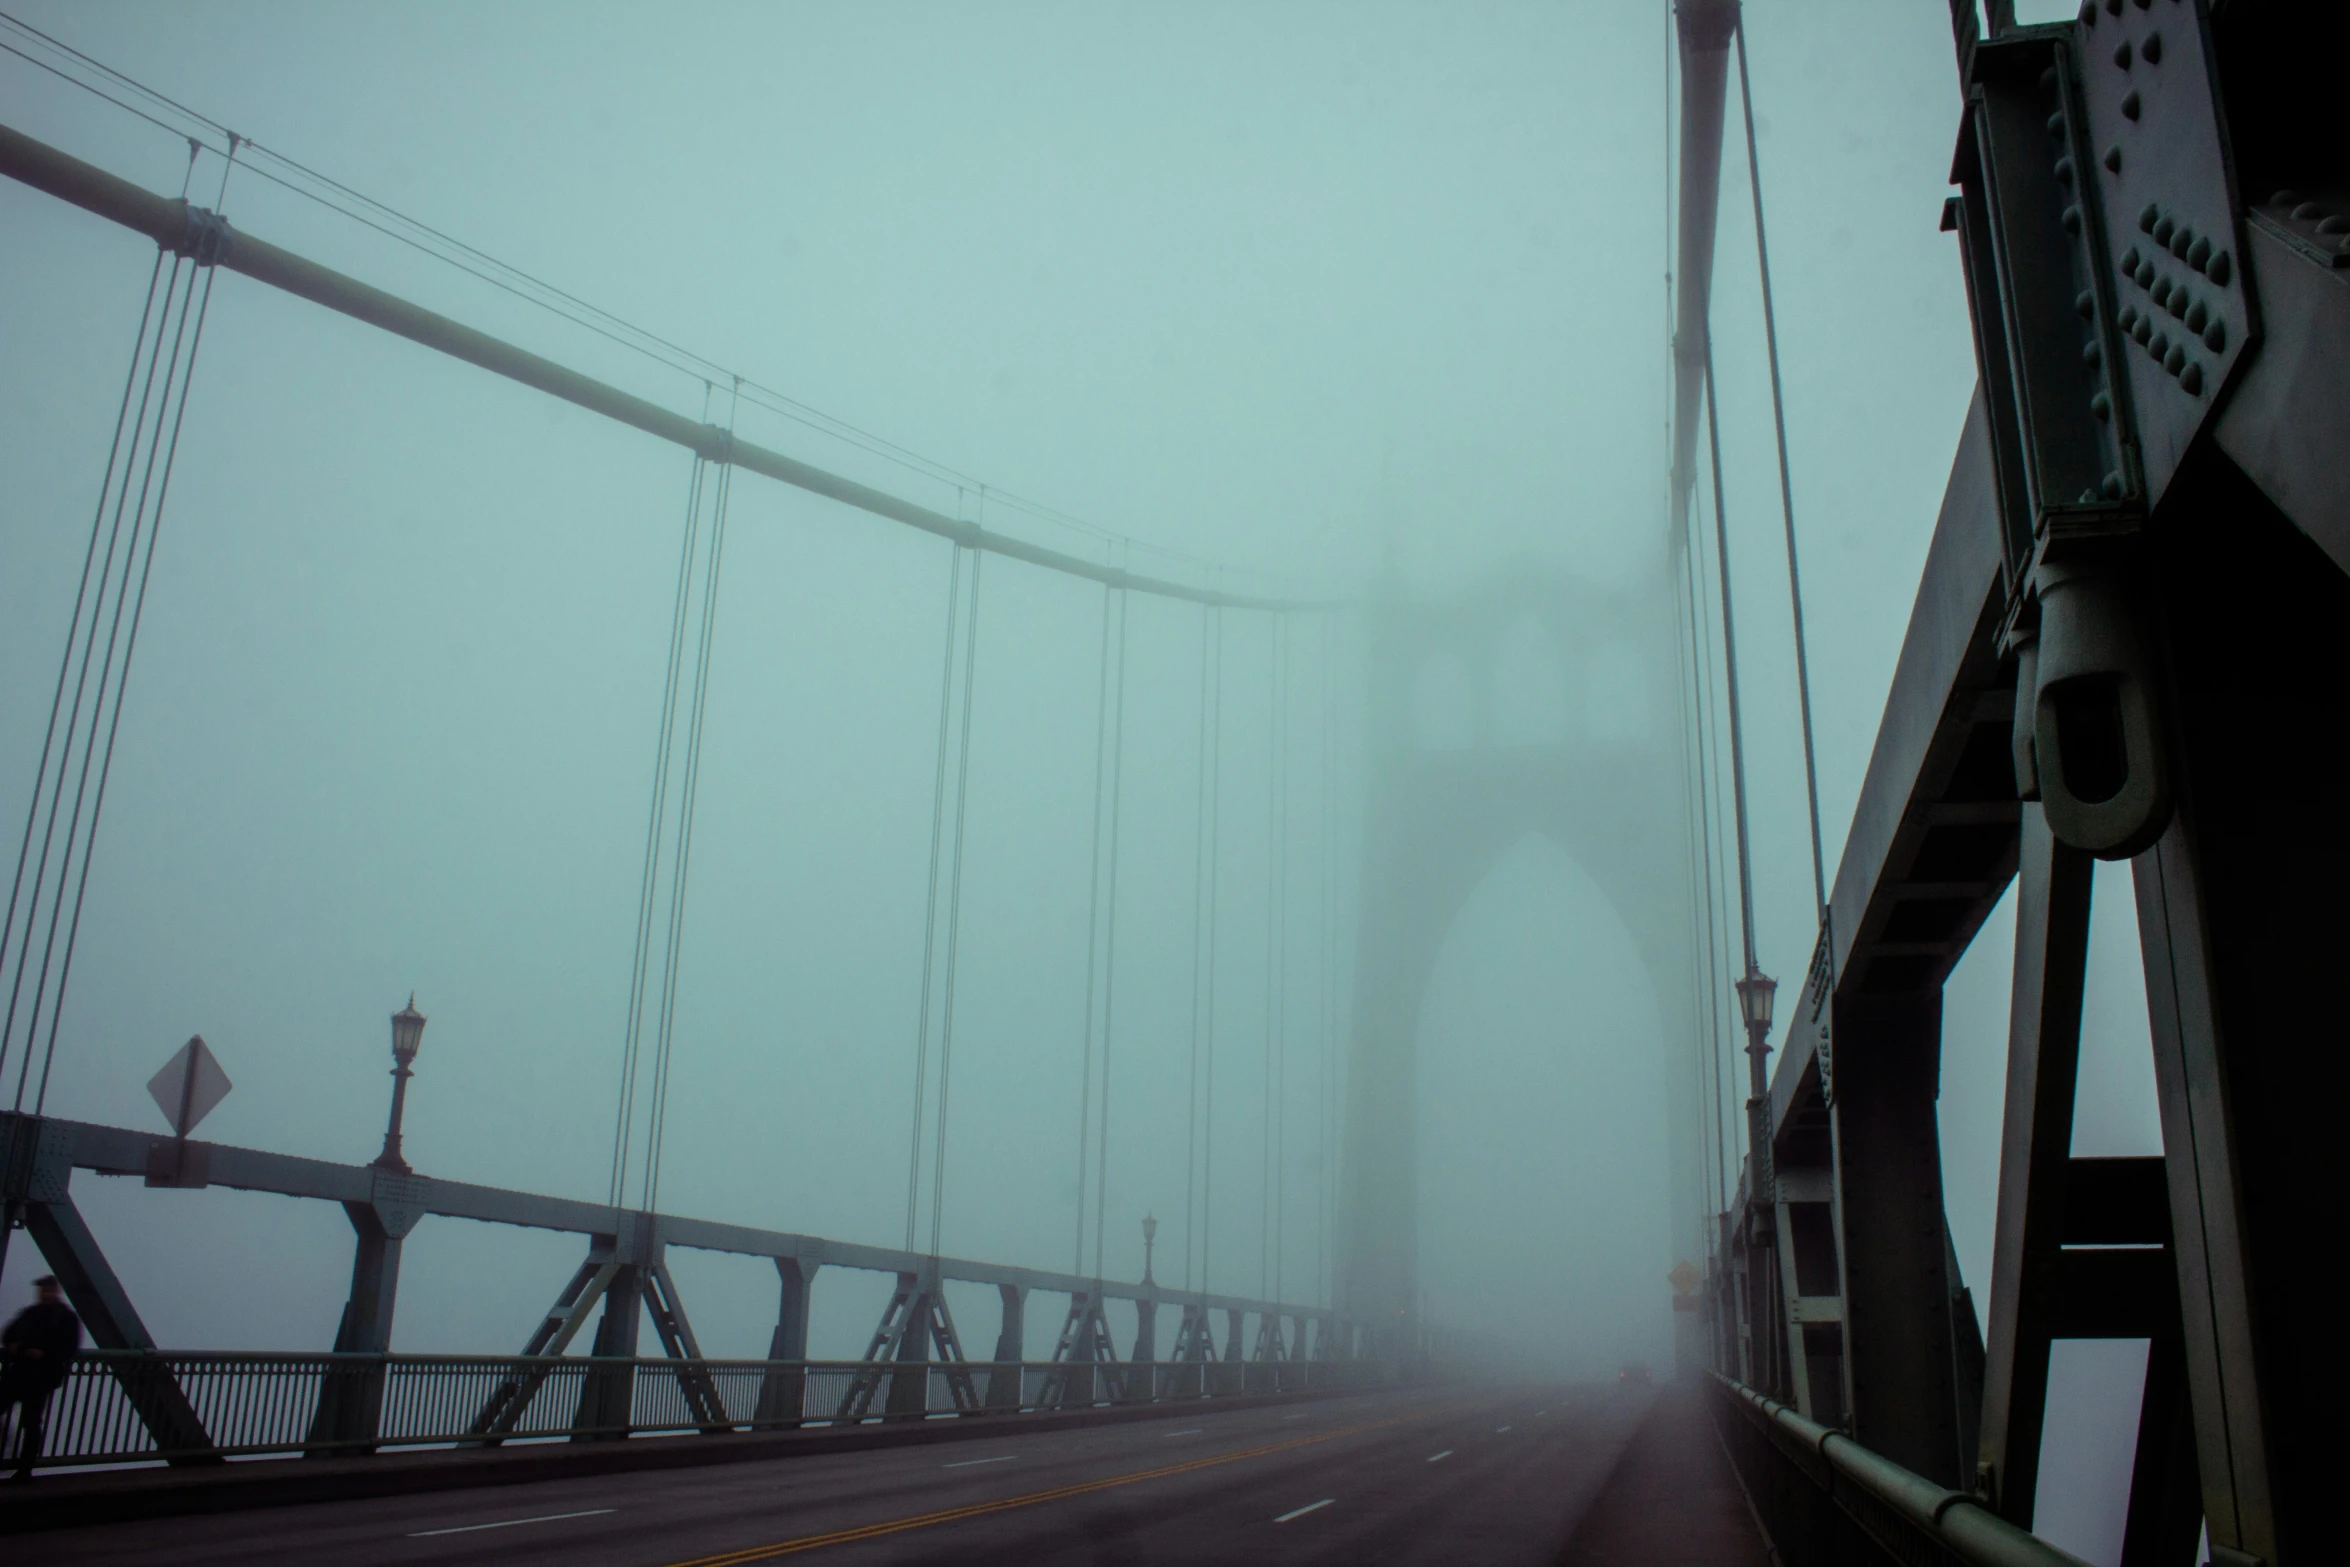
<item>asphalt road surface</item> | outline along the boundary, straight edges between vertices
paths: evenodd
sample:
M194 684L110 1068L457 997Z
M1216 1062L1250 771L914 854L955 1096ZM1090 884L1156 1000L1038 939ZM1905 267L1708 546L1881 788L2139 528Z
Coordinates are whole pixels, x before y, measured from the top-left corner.
M1550 1563L1614 1465L1651 1400L1648 1388L1611 1385L1502 1389L1416 1389L1049 1433L1004 1432L945 1444L91 1527L18 1537L10 1553L29 1563L320 1564L466 1563L726 1567L804 1555L846 1567L915 1562L1122 1563Z

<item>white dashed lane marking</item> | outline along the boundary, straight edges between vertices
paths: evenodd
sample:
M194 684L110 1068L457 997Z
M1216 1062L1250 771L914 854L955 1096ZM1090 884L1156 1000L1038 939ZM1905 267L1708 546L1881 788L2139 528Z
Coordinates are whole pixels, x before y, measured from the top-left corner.
M1335 1498L1321 1500L1276 1517L1273 1521L1277 1524L1284 1524L1331 1505Z
M468 1525L412 1532L406 1537L419 1538L440 1536L602 1515L614 1512L614 1508L594 1509Z

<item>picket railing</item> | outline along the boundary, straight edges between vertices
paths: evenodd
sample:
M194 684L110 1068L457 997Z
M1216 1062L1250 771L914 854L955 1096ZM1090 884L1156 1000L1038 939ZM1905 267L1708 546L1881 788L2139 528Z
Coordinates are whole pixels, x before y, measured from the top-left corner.
M1046 1363L871 1363L241 1352L85 1351L49 1403L43 1465L191 1462L268 1454L332 1455L399 1446L495 1446L511 1441L617 1439L643 1434L744 1432L809 1426L1368 1387L1391 1379L1391 1368L1373 1361Z

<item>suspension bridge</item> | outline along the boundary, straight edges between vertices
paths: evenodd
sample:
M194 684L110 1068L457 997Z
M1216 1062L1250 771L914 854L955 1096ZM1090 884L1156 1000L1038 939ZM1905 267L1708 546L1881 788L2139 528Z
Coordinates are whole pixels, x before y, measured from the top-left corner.
M2330 797L2350 616L2350 182L2326 92L2343 24L2248 0L2091 0L2065 19L2019 22L2010 3L1950 7L1962 109L1941 223L1968 294L1978 372L1849 833L1823 840L1795 506L1746 42L1737 0L1684 0L1674 11L1670 475L1658 570L1612 589L1519 561L1433 601L1393 582L1297 587L1097 534L1049 546L1074 520L931 463L950 511L751 440L745 411L815 413L420 225L12 20L8 52L187 141L188 181L173 196L0 123L0 175L154 250L42 738L1 941L0 1247L35 1247L90 1336L49 1402L37 1483L0 1503L0 1529L43 1530L59 1559L427 1560L468 1549L716 1566L822 1550L864 1559L2077 1562L2037 1533L2059 1343L2144 1343L2120 1563L2325 1561L2341 1437L2319 1367L2339 1311L2317 1277L2345 1058L2331 1047L2350 838ZM203 351L251 289L273 290L591 414L675 455L683 486L604 1190L570 1195L458 1180L411 1164L403 1120L430 996L393 1015L394 1097L377 1157L344 1163L193 1136L227 1081L197 1038L155 1080L167 1134L60 1115L50 1096L124 716ZM663 1177L699 1152L671 1109L696 857L696 816L736 480L787 487L940 550L939 661L922 714L929 791L910 1060L863 1104L905 1147L902 1231L853 1239L709 1219L663 1205ZM1673 1362L1594 1384L1529 1375L1542 1358L1469 1312L1426 1310L1419 1022L1448 931L1497 858L1532 833L1570 855L1616 912L1666 1014L1664 1159L1675 1271L1651 1302ZM1091 648L1081 933L1082 1006L1060 1068L1075 1108L1067 1269L954 1253L967 1167L955 1161L958 981L970 982L969 854L990 830L971 780L989 590L1014 571L1082 585ZM1181 1209L1123 1279L1115 1074L1136 1070L1118 932L1136 761L1128 710L1159 647L1137 612L1187 616L1189 894ZM166 1194L223 1189L340 1205L351 1235L349 1286L332 1343L213 1352L158 1343L76 1195L106 1176ZM1723 157L1735 127L1751 196L1798 684L1789 714L1743 702L1712 324ZM293 189L691 376L690 414L366 283L231 221L236 179ZM2016 932L1991 1276L1962 1278L1940 1152L1944 985L2004 899ZM2127 862L2141 944L2164 1151L2122 1159L2073 1152L2093 868ZM574 1263L500 1356L394 1350L406 1241L450 1218L568 1238ZM1526 623L1573 669L1607 671L1630 711L1678 713L1526 744L1497 706L1491 674ZM690 1252L773 1265L772 1335L757 1359L706 1354L672 1259ZM1802 976L1763 971L1752 839L1807 840L1817 942ZM1800 731L1808 812L1792 824L1755 820L1746 752L1757 724ZM849 1272L888 1283L861 1355L811 1358L815 1293ZM1233 1053L1231 953L1263 965L1250 1053ZM1314 1153L1315 1189L1293 1193L1291 1139ZM923 461L835 422L867 453Z

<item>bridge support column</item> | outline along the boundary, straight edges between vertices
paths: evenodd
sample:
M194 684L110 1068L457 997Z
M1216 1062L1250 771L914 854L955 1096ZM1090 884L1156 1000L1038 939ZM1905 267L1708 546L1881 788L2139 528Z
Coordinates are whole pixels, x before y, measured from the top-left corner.
M1894 1462L1953 1490L1972 1484L1975 1416L1959 1387L1962 1339L1974 1342L1975 1324L1954 1322L1955 1278L1946 1231L1936 1110L1942 997L1938 989L1837 1004L1834 1021L1836 1098L1831 1114L1840 1202L1848 1410L1855 1439ZM1767 1269L1767 1253L1749 1248L1749 1269ZM1767 1309L1763 1290L1753 1289L1756 1308Z
M803 1421L810 1290L818 1264L804 1264L798 1258L780 1257L773 1259L779 1275L780 1295L777 1323L771 1335L768 1360L791 1363L786 1367L771 1368L763 1377L754 1422L761 1427L795 1427Z
M1131 1401L1150 1402L1159 1396L1157 1369L1158 1362L1155 1323L1156 1299L1145 1297L1136 1300L1137 1326L1127 1379L1126 1396Z
M333 1347L335 1353L381 1357L389 1352L401 1257L407 1227L387 1220L375 1203L344 1203L344 1208L356 1235L350 1296L343 1310ZM323 1377L306 1456L330 1456L353 1451L372 1451L379 1432L386 1364L379 1358L370 1363L345 1363L331 1367Z
M2055 840L2039 807L2027 802L2022 811L2016 893L2016 938L1998 1203L1987 1339L1986 1379L1974 1486L2008 1521L2029 1529L2033 1516L2050 1353L2059 1301L2067 1169L2072 1135L2090 910L2091 858Z
M623 1436L632 1421L634 1388L647 1272L640 1263L624 1262L615 1269L603 1292L603 1308L590 1352L600 1364L593 1364L585 1374L574 1422L574 1441L589 1441Z
M999 1332L995 1343L985 1398L985 1407L991 1411L1015 1412L1021 1407L1025 1333L1024 1319L1027 1288L1018 1285L998 1284L1001 1307Z

